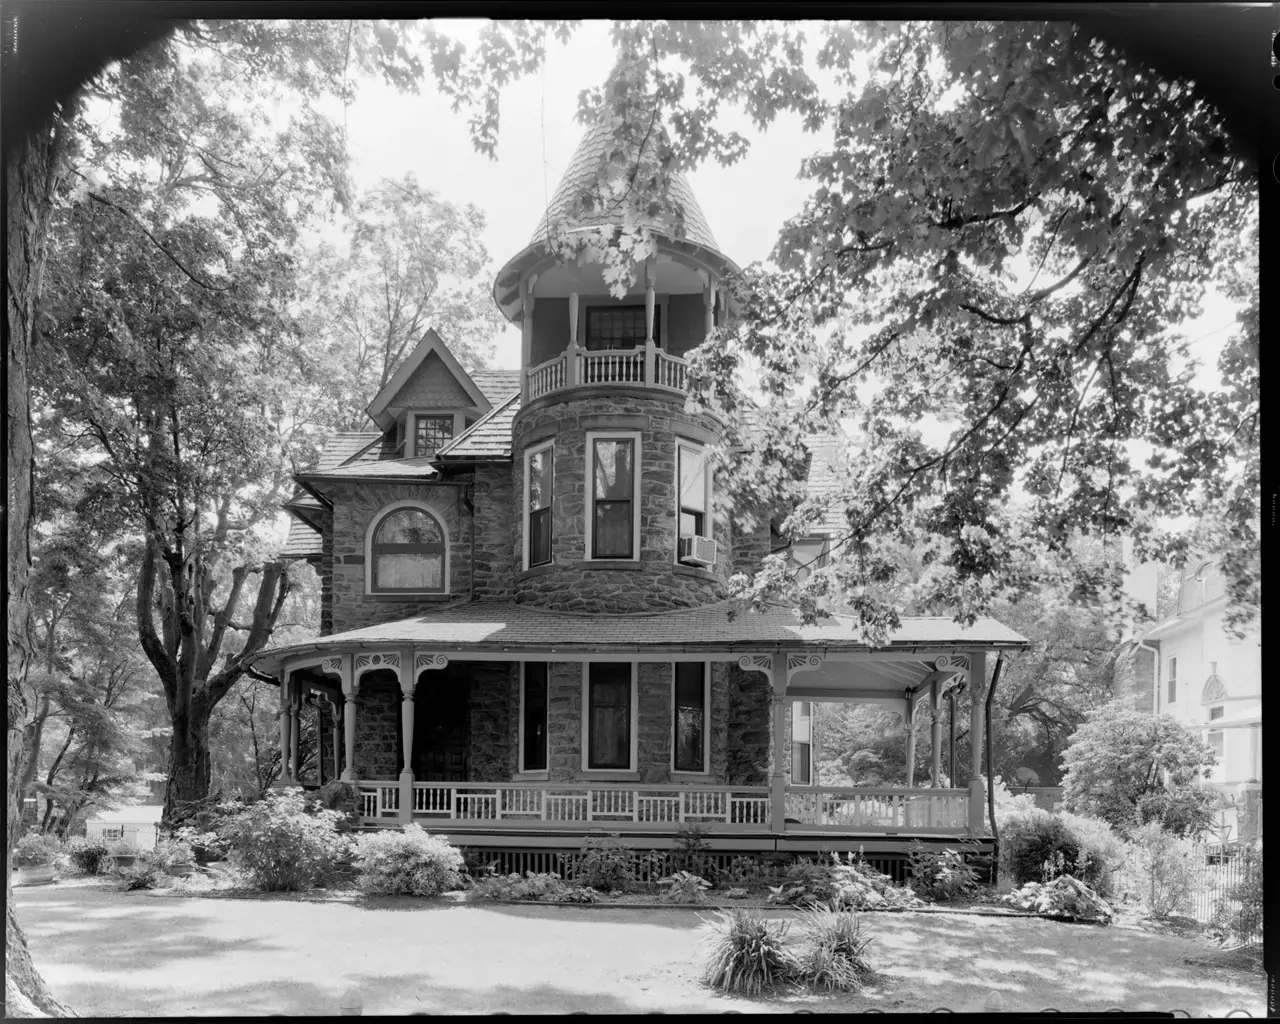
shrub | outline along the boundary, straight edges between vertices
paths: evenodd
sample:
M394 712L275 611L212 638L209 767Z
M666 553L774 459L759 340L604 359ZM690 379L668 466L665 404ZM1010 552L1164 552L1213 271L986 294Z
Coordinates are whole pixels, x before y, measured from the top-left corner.
M1008 814L1003 822L998 821L1000 836L1000 870L1016 884L1045 880L1045 864L1050 864L1050 874L1074 872L1079 858L1079 845L1064 822L1057 816L1038 808L1029 808Z
M463 859L465 872L472 880L491 877L496 873L499 861L492 858L472 848L459 846L458 850Z
M213 831L206 831L194 826L186 825L173 831L173 838L184 844L191 850L195 863L202 865L224 859L228 854L227 844Z
M765 881L767 874L759 861L752 857L744 856L739 856L732 859L727 867L718 873L717 880L719 884L734 887L749 887L759 885Z
M151 890L168 886L170 881L158 857L153 853L146 851L140 851L135 862L131 865L118 868L122 891L143 890Z
M1106 821L1061 811L1057 816L1065 827L1068 835L1075 844L1078 852L1073 874L1105 898L1113 897L1116 893L1119 874L1130 856L1126 843Z
M1154 821L1133 830L1132 840L1137 856L1140 889L1147 912L1152 918L1163 919L1187 907L1194 890L1196 878L1195 849L1192 843L1164 830Z
M599 902L600 896L591 888L567 884L561 880L559 874L526 872L523 876L518 873L503 875L496 874L480 879L474 884L473 891L482 898L514 900L540 900L552 902L592 903Z
M703 983L721 991L752 996L764 990L788 983L793 979L797 966L795 956L785 943L789 922L770 921L757 912L740 909L719 912L713 922L714 932L709 941L710 949L702 977Z
M675 839L676 848L671 857L671 872L687 872L707 878L714 879L716 870L709 852L707 837L710 831L706 824L692 822L683 822L677 825Z
M591 836L584 839L581 856L576 865L575 878L580 884L604 891L625 890L635 882L636 853L625 844L616 832L607 836Z
M158 841L151 855L161 869L194 864L195 859L191 846L180 839L171 838Z
M1112 917L1112 910L1105 900L1084 883L1069 875L1061 875L1048 882L1029 882L1016 891L1003 896L1003 900L1020 909L1104 924L1109 923Z
M307 811L302 796L295 791L273 791L262 800L223 820L217 827L219 837L227 843L233 862L250 884L264 891L299 891L322 883L329 878L349 851L348 841L337 833L339 813L328 810Z
M45 866L53 864L61 850L61 844L55 836L43 833L29 833L19 838L12 855L10 865L21 868Z
M977 884L977 872L966 864L963 855L955 849L933 850L916 839L909 846L909 870L912 888L919 896L937 901L947 901L975 888Z
M809 907L821 903L842 910L901 909L919 905L920 901L911 890L896 883L851 854L843 862L838 854L833 854L831 863L818 863L798 861L787 868L781 885L770 887L770 901Z
M865 954L871 938L862 936L859 920L854 912L838 910L820 903L807 912L805 920L806 930L797 958L796 977L811 986L828 990L848 991L860 988L873 974Z
M1215 912L1213 925L1229 939L1239 944L1258 941L1263 918L1263 882L1261 853L1247 848L1242 851L1244 878L1226 894L1226 898L1220 901Z
M428 897L461 887L465 865L461 853L443 837L430 835L418 825L410 823L401 830L383 830L359 836L355 841L354 862L358 875L357 883L361 891L372 894L403 894Z
M667 887L665 898L672 902L683 903L701 903L706 901L706 891L712 887L704 877L682 870L676 872L668 878L662 880L657 884Z
M65 850L75 867L84 874L96 875L105 873L111 862L111 852L106 842L98 837L77 837L67 842Z

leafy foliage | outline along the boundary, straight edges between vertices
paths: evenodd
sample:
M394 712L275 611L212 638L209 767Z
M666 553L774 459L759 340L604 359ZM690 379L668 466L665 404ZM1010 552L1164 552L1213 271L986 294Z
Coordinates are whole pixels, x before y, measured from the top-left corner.
M232 862L253 886L264 891L296 891L308 889L325 881L335 870L349 851L348 841L337 831L341 814L328 810L309 811L299 791L272 791L265 798L217 824L217 834L228 845Z
M679 870L668 878L660 880L658 885L666 887L665 898L674 903L706 903L706 894L712 884L704 878L685 870Z
M19 868L43 866L53 864L61 849L61 845L56 836L42 833L28 833L20 838L14 849L10 858L11 865Z
M1105 898L1112 898L1116 893L1120 874L1132 855L1127 843L1103 820L1062 812L1057 814L1078 850L1075 866L1071 873Z
M1004 896L1004 901L1020 909L1082 921L1089 921L1105 925L1111 922L1113 912L1105 900L1084 883L1066 873L1046 882L1028 882L1019 889Z
M974 889L977 884L977 872L966 863L962 853L953 849L933 850L916 839L909 846L909 871L912 889L921 897L938 901L947 901Z
M872 940L862 934L860 921L854 911L837 909L819 904L805 913L803 937L797 955L796 978L813 987L831 991L850 991L859 989L875 974L867 959L866 951Z
M710 854L707 840L710 830L707 825L695 822L681 822L676 826L675 841L675 850L671 856L671 868L673 872L685 871L714 880L716 876L716 869Z
M1210 748L1193 732L1168 715L1154 716L1114 703L1094 713L1076 730L1064 755L1064 803L1069 810L1102 819L1125 834L1137 823L1155 821L1181 835L1194 835L1210 826L1214 794L1195 785L1198 779L1207 778L1217 759Z
M627 845L616 832L605 836L589 836L583 839L582 854L575 865L574 878L581 885L604 891L625 890L635 882L636 852Z
M354 863L357 873L357 883L363 892L374 894L432 896L461 887L465 865L461 853L443 837L430 835L418 825L410 823L401 830L380 830L356 837L354 848Z
M1197 850L1189 840L1181 838L1160 827L1158 822L1149 822L1133 831L1131 841L1137 854L1137 869L1140 881L1139 886L1147 913L1154 919L1163 919L1188 908L1197 880Z
M871 868L851 853L843 861L837 852L829 863L800 860L788 867L781 885L770 887L770 901L805 906L823 904L839 910L902 909L919 905L920 901L910 889L898 885L887 876Z
M598 893L589 887L565 883L557 873L526 872L523 876L516 872L505 876L495 874L475 880L472 891L483 897L492 899L579 903L594 903L600 900Z
M66 842L64 849L77 869L87 875L96 875L104 873L111 860L110 850L104 841L96 837L74 837Z
M1255 942L1262 928L1264 917L1264 894L1263 865L1260 851L1246 847L1237 854L1243 859L1244 879L1226 893L1226 899L1220 900L1214 919L1214 926L1225 934L1230 941L1243 944Z
M173 837L159 840L152 852L152 857L160 868L164 870L179 867L192 866L196 863L193 849L189 843L180 838Z
M149 851L140 851L133 863L120 865L116 872L121 881L122 891L151 890L165 888L172 884L159 858Z
M739 856L733 858L728 865L717 877L717 882L722 885L737 887L748 887L763 884L768 875L758 859L748 856Z
M1074 872L1080 856L1079 844L1063 820L1035 806L1009 812L997 817L1000 839L1001 872L1016 884L1020 884L1045 880L1045 864L1051 865L1050 878L1056 871L1056 866L1062 864L1064 872Z
M750 996L759 995L762 991L791 983L796 970L796 958L786 941L790 922L770 920L757 912L743 909L719 911L712 922L713 932L709 939L709 951L702 978L704 984L724 992Z

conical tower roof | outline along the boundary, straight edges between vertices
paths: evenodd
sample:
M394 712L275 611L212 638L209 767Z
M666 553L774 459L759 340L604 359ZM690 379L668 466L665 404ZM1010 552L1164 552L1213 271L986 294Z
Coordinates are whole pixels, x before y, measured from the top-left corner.
M531 245L545 240L549 223L568 216L578 197L595 193L598 170L612 141L612 128L603 119L588 129L576 150L530 240ZM684 238L687 242L719 253L718 244L686 178L678 173L672 176L669 198L684 211ZM621 223L621 217L617 210L602 210L597 213L578 216L576 224L593 227L611 223ZM669 238L676 238L676 223L667 223L661 212L658 216L641 219L645 226Z

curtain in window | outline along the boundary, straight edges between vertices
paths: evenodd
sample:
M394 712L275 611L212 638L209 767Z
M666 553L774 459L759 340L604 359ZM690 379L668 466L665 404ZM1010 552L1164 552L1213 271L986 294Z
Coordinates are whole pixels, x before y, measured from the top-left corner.
M616 768L625 770L630 768L631 666L626 663L590 664L589 671L589 739L588 768Z
M593 558L632 558L633 524L632 516L633 480L633 457L634 441L605 439L594 441L594 511L592 553Z

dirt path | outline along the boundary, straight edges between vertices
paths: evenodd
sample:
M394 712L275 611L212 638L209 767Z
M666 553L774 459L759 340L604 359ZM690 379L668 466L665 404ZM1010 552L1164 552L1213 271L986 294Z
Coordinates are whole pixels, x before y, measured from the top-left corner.
M1184 1009L1199 1017L1241 1008L1258 1017L1264 1013L1265 980L1261 974L1188 967L1182 960L1207 948L1195 940L1149 933L1129 924L1102 928L1045 921L921 914L863 915L875 964L885 979L872 990L850 996L803 996L756 1003L714 995L696 984L705 927L695 911L461 905L393 898L328 903L269 900L200 899L53 886L14 890L33 956L55 994L86 1016L333 1014L345 989L361 991L365 1014L529 1012L687 1012L830 1010L982 1010L994 1000L1008 1010Z

